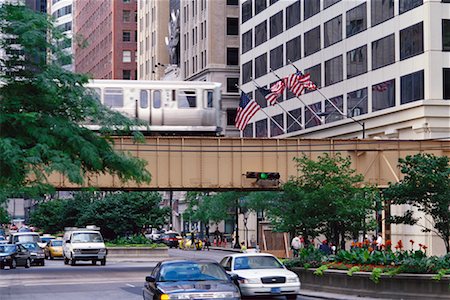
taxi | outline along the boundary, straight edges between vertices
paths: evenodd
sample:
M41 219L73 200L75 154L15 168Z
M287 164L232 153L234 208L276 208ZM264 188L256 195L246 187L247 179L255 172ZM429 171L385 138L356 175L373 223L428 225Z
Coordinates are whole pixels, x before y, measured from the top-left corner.
M49 241L44 248L45 259L46 258L53 260L55 256L56 257L63 257L63 241L60 239L53 239Z

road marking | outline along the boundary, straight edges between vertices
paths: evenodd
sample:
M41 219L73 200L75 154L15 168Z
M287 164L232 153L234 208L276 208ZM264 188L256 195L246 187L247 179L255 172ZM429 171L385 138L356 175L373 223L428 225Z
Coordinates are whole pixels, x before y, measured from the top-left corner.
M126 285L133 288L136 287L134 285L130 284L127 283Z

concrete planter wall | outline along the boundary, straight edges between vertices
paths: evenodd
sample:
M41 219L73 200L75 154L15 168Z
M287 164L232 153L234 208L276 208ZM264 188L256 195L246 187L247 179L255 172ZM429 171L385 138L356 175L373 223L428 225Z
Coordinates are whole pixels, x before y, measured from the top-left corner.
M378 283L374 283L370 278L371 273L365 272L357 272L350 276L347 275L347 271L333 270L329 270L325 271L323 276L317 276L312 273L317 269L292 268L291 270L298 274L303 288L309 290L329 292L358 296L364 296L376 298L401 299L450 299L450 276L446 276L439 281L432 279L434 275L424 274L401 274L390 277L383 274Z
M154 260L160 260L169 257L168 252L168 248L166 247L153 248L149 247L108 247L107 259L118 260L136 261L145 260L151 261Z

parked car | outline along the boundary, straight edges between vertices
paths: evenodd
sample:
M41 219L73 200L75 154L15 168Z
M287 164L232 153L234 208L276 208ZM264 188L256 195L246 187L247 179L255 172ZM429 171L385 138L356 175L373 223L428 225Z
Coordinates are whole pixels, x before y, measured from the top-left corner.
M48 258L52 260L56 257L63 257L63 241L58 239L52 239L54 240L50 240L44 248L44 254L46 259Z
M31 258L31 261L32 265L37 265L44 266L45 264L45 257L43 249L36 243L30 243L32 242L28 243L20 243L20 245L21 245L29 250Z
M161 242L161 238L162 236L165 232L165 230L158 230L153 228L151 231L151 233L145 234L146 237L152 241L156 243L160 243Z
M161 242L171 248L173 247L177 248L179 245L179 240L183 239L182 238L178 232L166 232L163 236L162 234Z
M18 266L23 266L26 268L30 268L31 264L31 256L29 250L24 247L20 244L0 244L0 269L4 269L8 265L10 269L14 269Z
M172 261L166 261L158 263L151 274L145 278L146 282L143 291L143 296L144 300L169 299L221 299L236 300L240 299L240 294L238 289L231 278L217 262L206 260L176 260Z
M240 291L243 296L267 296L284 295L289 299L296 299L300 291L300 281L298 276L294 272L287 270L285 266L273 255L264 253L244 253L242 254L234 254L226 256L220 262L221 266L230 274L234 274L238 276L238 284Z

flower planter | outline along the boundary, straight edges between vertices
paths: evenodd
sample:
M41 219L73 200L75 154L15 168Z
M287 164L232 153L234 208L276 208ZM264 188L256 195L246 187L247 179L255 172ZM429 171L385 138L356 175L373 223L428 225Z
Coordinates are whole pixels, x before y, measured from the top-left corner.
M107 259L125 261L158 261L165 258L169 258L168 251L168 247L159 247L155 248L151 247L107 247L108 252Z
M377 298L402 299L450 299L450 276L445 276L439 281L433 279L434 274L399 274L391 277L387 275L382 275L378 283L374 283L370 278L371 272L356 272L351 276L347 275L347 271L335 270L325 270L323 276L318 276L313 274L316 269L292 268L290 269L298 274L303 288L309 290L329 292L357 296L363 296Z

